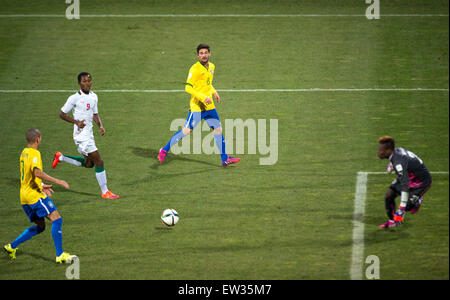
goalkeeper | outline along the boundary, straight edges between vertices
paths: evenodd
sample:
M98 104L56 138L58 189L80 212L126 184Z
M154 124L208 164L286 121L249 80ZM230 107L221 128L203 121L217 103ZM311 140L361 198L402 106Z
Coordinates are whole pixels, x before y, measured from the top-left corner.
M387 191L385 197L385 206L388 217L388 221L378 227L383 228L397 227L403 221L406 212L413 214L419 210L423 200L423 196L428 190L432 183L432 178L427 168L421 159L413 153L403 148L395 148L395 142L393 138L389 136L383 136L378 139L378 144L379 148L377 156L381 159L389 159L388 172L394 172L398 177L390 186ZM400 195L402 197L397 211L395 211L396 207L395 198Z

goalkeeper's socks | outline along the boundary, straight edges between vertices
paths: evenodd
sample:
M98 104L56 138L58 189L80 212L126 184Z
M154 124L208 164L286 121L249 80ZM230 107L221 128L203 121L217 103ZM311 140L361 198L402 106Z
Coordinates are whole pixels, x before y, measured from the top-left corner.
M107 185L106 172L104 168L105 167L95 167L95 173L97 180L102 192L102 194L105 194L108 190Z
M180 141L184 136L184 135L182 131L183 130L179 130L179 131L175 133L167 144L167 145L163 147L163 151L164 150L168 152L172 146Z
M84 157L67 155L61 155L59 158L59 160L77 166L85 166L85 159Z

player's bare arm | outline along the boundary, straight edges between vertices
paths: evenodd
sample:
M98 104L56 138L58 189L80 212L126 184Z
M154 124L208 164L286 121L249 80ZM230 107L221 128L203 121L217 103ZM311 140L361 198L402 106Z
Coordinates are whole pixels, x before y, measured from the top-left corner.
M60 115L59 115L61 119L73 124L77 125L80 129L84 128L86 124L85 123L84 124L85 120L81 120L81 121L73 119L72 117L62 111L60 111Z
M93 114L93 118L94 122L98 125L101 135L103 136L105 133L106 132L102 124L101 120L99 116L99 114Z
M216 91L213 95L217 102L218 103L220 103L220 97L218 93Z
M63 186L67 189L69 189L69 186L67 182L66 181L55 178L49 175L37 168L34 168L33 172L34 176L35 176L43 180L55 183Z

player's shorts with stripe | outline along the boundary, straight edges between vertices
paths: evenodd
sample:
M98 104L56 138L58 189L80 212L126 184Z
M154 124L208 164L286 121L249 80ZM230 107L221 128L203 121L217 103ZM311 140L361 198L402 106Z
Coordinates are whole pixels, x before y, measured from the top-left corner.
M214 129L217 128L221 127L221 125L218 113L217 113L216 109L211 109L213 110L201 111L193 111L195 112L189 111L189 113L187 119L184 126L193 129L202 121L200 120L205 120L210 128Z
M44 198L46 199L40 198L36 203L32 204L28 204L22 205L22 206L30 221L31 222L33 222L37 220L45 217L50 214L57 209L53 202L52 201L49 197Z
M93 137L86 140L80 140L82 141L74 140L74 141L77 147L78 152L82 155L86 156L90 153L97 151L98 149L96 146L94 138Z

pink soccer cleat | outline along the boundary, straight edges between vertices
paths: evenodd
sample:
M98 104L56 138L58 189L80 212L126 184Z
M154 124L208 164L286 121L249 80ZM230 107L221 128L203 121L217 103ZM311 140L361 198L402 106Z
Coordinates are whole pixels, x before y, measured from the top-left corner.
M164 161L167 155L167 151L162 148L161 148L159 152L158 159L160 162L161 164Z
M222 165L226 167L226 166L240 162L241 159L239 158L234 158L230 156L229 156L227 160L222 162Z
M380 228L385 228L398 227L399 225L399 223L391 220L389 220L383 224L378 226Z

